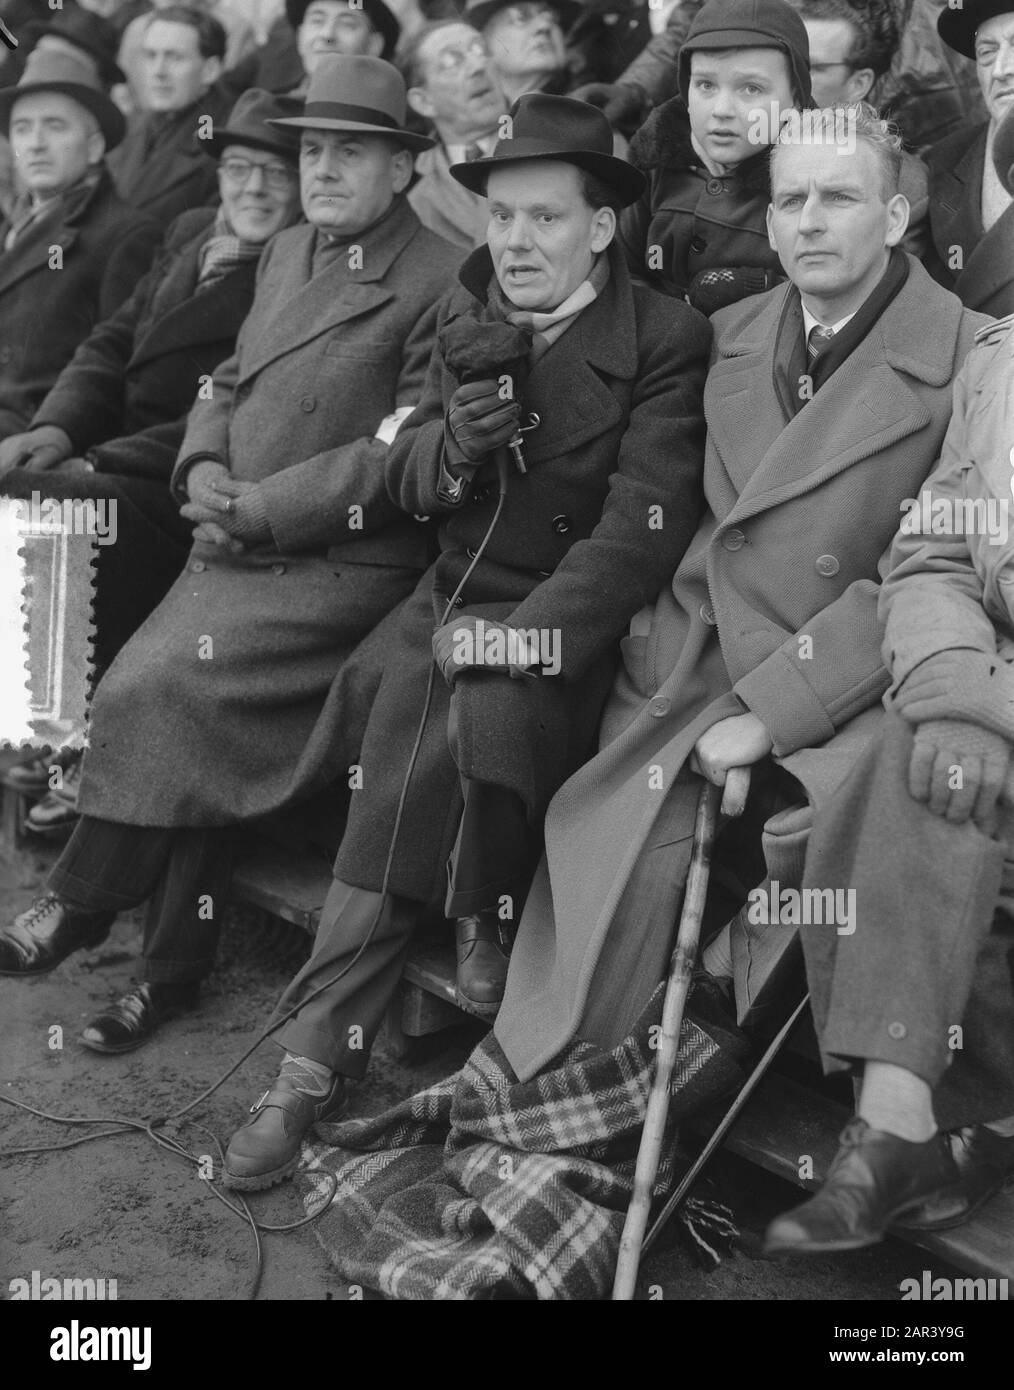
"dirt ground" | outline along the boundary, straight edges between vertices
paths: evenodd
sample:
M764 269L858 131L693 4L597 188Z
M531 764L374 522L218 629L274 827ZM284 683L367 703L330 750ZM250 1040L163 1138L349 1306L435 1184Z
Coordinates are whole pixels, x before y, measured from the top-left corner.
M139 946L137 923L121 917L103 947L71 958L51 974L34 981L0 980L0 1082L4 1094L55 1114L148 1118L177 1109L213 1082L252 1042L276 998L309 948L300 931L251 911L234 911L227 924L220 961L195 1014L167 1025L149 1046L121 1057L104 1057L82 1048L75 1036L98 1008L130 987ZM193 1166L155 1146L144 1134L130 1134L36 1156L0 1160L0 1299L8 1298L12 1278L115 1278L119 1299L228 1300L247 1298L255 1268L251 1230L213 1197ZM640 1293L677 1300L898 1299L900 1280L928 1268L947 1274L919 1251L891 1242L871 1251L823 1260L777 1263L759 1257L759 1238L770 1215L793 1204L796 1190L735 1159L720 1157L714 1173L743 1230L742 1247L713 1273L703 1273L681 1247L671 1244L652 1252L644 1267ZM265 1235L261 1299L345 1299L348 1292L308 1226L294 1232ZM468 1026L423 1042L409 1067L394 1061L382 1039L366 1081L354 1098L352 1114L374 1113L458 1066L477 1034ZM194 1113L223 1143L276 1072L278 1051L266 1043ZM0 909L5 920L25 907L37 891L52 853L0 850ZM0 1149L65 1142L75 1131L0 1104ZM282 1225L304 1215L290 1183L252 1196L258 1219ZM206 1134L188 1126L172 1131L195 1153L215 1152Z

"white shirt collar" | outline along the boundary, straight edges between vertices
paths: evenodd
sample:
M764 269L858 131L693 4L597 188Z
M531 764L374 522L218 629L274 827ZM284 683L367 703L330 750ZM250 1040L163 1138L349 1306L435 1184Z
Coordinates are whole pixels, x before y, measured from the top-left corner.
M854 316L856 311L847 315L834 324L825 324L811 313L802 299L801 304L804 323L804 337L808 338L811 330L814 326L818 326L829 329L836 334L841 331Z
M463 163L466 159L467 144L447 144L445 148L449 164ZM497 143L497 135L494 133L477 139L474 143L480 148L484 157L490 157Z

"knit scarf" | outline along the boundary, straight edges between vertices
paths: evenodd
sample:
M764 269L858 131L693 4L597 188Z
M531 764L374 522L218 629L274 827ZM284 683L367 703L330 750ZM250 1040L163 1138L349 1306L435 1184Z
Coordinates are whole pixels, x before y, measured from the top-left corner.
M606 254L599 254L587 278L554 310L541 312L516 308L504 294L495 275L491 280L486 294L490 309L512 325L530 331L532 335L531 364L537 362L555 341L563 335L582 311L600 295L608 281L610 272Z
M198 291L206 289L224 278L239 265L259 258L263 250L264 243L243 240L234 232L226 214L224 207L220 207L210 234L201 249L197 287Z

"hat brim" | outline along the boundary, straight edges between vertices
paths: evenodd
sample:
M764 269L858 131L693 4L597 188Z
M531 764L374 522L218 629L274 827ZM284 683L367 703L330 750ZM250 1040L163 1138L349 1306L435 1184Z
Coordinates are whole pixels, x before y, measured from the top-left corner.
M127 82L126 76L114 60L96 44L92 44L53 25L36 21L24 27L23 34L26 54L34 48L40 38L47 36L57 37L89 54L96 62L100 79L109 87Z
M490 171L519 163L538 161L572 164L597 177L614 191L624 207L629 206L641 196L647 186L645 177L641 171L620 158L595 151L551 151L537 150L483 158L450 166L449 172L456 181L471 192L486 197L486 184ZM524 141L513 141L512 148L517 150Z
M270 153L276 154L297 164L299 159L299 149L297 144L271 141L267 135L261 138L242 131L231 131L227 128L216 132L210 139L202 142L202 146L213 158L219 158L228 145L240 145L249 146Z
M267 125L303 129L316 129L388 136L412 152L419 152L433 148L436 143L431 137L396 128L346 119L321 116L279 118L266 121Z
M0 89L0 124L7 132L13 106L21 97L47 91L71 97L95 116L105 140L107 153L122 141L126 132L126 121L118 107L104 94L73 82L38 81Z

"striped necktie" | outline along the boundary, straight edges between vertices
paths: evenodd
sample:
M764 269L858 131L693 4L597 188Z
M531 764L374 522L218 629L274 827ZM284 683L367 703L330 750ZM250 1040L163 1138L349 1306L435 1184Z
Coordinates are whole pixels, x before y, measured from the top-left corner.
M834 329L817 324L811 328L807 337L807 352L810 361L814 361L827 344L835 336Z

